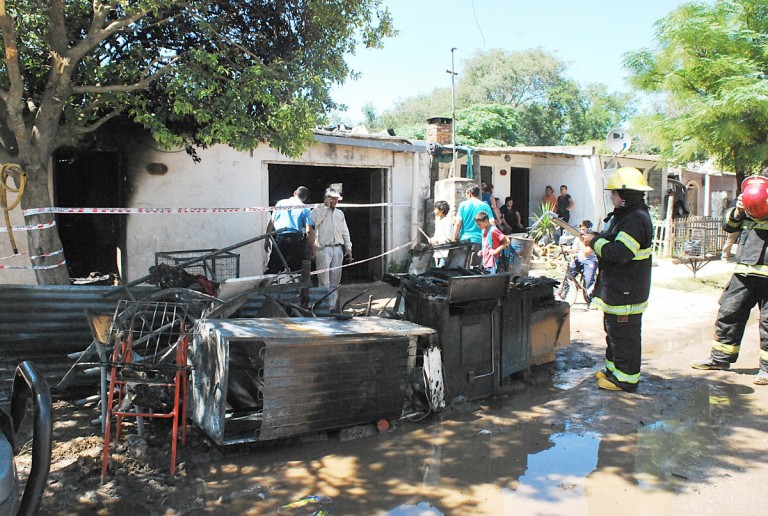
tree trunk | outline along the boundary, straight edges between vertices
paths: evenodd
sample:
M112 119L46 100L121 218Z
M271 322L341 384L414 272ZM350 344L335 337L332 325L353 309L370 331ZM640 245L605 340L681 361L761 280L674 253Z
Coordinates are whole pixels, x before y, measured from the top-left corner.
M31 260L32 265L36 267L35 272L38 284L43 285L70 284L68 271L62 252L49 256L43 256L63 250L57 227L53 226L48 228L27 231L29 257L38 257ZM48 188L48 182L49 173L46 159L46 163L26 163L24 169L27 174L27 183L21 202L22 209L40 208L52 206ZM55 221L55 214L40 214L25 217L26 225L47 224Z

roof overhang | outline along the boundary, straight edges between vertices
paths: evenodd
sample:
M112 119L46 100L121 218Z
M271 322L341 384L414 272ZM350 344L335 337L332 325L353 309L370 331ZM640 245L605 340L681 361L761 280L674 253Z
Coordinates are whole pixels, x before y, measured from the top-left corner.
M414 142L406 139L394 137L366 135L340 135L327 131L317 130L313 132L315 140L321 143L332 145L341 145L355 147L368 148L401 152L425 153L429 150L426 142Z

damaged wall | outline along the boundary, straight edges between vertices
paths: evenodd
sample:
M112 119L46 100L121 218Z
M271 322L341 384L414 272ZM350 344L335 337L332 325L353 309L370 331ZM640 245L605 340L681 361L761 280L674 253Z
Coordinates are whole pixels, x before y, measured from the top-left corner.
M429 188L429 161L422 157L414 161L412 152L398 152L380 149L318 143L296 159L291 159L268 147L262 146L251 152L241 152L222 145L198 151L202 161L195 165L184 152L168 153L150 150L129 161L130 194L127 202L130 207L190 207L194 208L269 207L269 164L283 164L384 169L387 180L382 194L385 202L411 203L413 168L418 167L417 195L425 196ZM129 281L145 275L154 261L154 252L202 249L223 248L259 235L265 231L269 217L268 212L257 211L249 213L220 213L164 215L132 215L128 216L125 258L125 279ZM386 223L384 250L388 250L410 240L411 208L404 206L389 208ZM240 255L240 276L261 274L264 257L263 244L258 242L234 251ZM155 175L146 172L147 164L159 161L167 166L167 174ZM385 258L389 260L404 260L408 253L406 249Z

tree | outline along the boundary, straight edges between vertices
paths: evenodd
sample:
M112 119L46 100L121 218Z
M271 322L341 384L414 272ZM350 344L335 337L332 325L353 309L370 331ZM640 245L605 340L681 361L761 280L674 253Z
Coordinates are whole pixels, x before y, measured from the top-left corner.
M21 204L24 209L51 206L48 190L48 163L55 149L81 141L115 117L127 116L145 128L163 145L193 147L224 143L246 150L266 141L286 154L296 155L311 138L311 129L335 106L329 95L330 86L342 82L351 73L343 58L359 45L376 46L393 33L389 11L381 7L381 0L349 0L341 2L250 0L176 0L0 1L0 32L4 54L0 60L0 160L18 164L27 174L27 188ZM62 248L56 230L30 232L29 255L39 255ZM37 271L38 283L67 283L67 272L62 268ZM52 215L28 216L27 223L50 223ZM33 261L34 265L47 265L45 257Z
M511 106L495 104L475 105L457 111L456 139L458 144L474 147L483 145L488 146L513 146L518 144L517 140L520 130L516 111Z
M457 139L461 143L475 142L489 144L493 141L516 145L556 145L585 143L597 139L602 140L609 129L627 118L631 111L631 97L626 94L612 94L602 85L588 85L584 88L566 77L566 66L553 55L540 49L512 52L499 49L479 52L465 62L457 83ZM383 125L394 128L398 134L411 136L416 133L415 127L423 127L426 119L433 116L451 116L451 97L449 88L438 88L431 94L423 94L402 100L391 110L382 114L377 120ZM492 127L498 131L491 135ZM463 118L471 115L472 120Z
M510 105L514 107L545 101L550 91L564 80L565 65L554 56L541 49L532 49L516 52L510 52L500 49L494 49L484 52L478 52L466 62L457 89L459 101L465 105L475 103L494 103Z
M667 103L664 109L646 116L637 122L668 156L679 163L698 159L703 155L715 156L735 171L739 185L747 173L768 163L768 56L765 51L768 34L768 7L764 0L720 0L713 4L691 3L681 6L657 23L656 48L630 52L625 57L625 64L631 74L631 83L644 91L665 94Z

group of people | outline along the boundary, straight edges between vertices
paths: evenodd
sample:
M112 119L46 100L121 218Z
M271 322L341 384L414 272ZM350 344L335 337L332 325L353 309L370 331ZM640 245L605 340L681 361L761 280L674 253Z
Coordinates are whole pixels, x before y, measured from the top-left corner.
M592 232L592 221L584 220L578 225L581 233L576 248L577 259L574 267L582 267L587 285L597 275L591 295L592 305L602 311L607 343L603 368L596 372L597 386L604 390L634 392L640 382L642 316L648 305L651 281L653 227L644 193L652 190L640 171L631 167L621 167L607 178L606 190L611 191L612 210L604 220L606 227L602 232ZM738 234L737 264L732 277L721 297L710 358L691 363L693 368L703 370L727 370L738 358L741 343L751 310L756 305L760 307L760 341L759 370L753 381L757 385L768 385L768 168L757 181L752 181L749 192L758 201L745 204L741 194L724 216L723 228L728 234ZM335 207L342 196L332 188L326 190L323 205L311 211L303 205L309 191L300 186L291 198L279 202L271 220L269 229L282 230L275 238L289 267L299 269L302 259L315 256L320 286L333 289L339 285L344 256L351 259L352 245L344 214ZM458 205L455 224L448 218L450 207L446 201L435 201L436 231L429 241L433 246L453 241L468 241L472 244L471 265L480 266L485 273L497 272L499 256L510 244L510 237L498 228L495 205L483 201L481 186L473 185L466 190L466 199ZM560 196L552 200L559 217L567 221L574 204L563 184ZM330 306L336 307L337 297L334 292ZM547 195L554 198L554 190L547 186ZM437 260L444 260L446 255L436 254ZM270 271L278 266L270 260Z
M315 260L319 286L335 290L340 283L342 272L341 267L345 259L352 261L352 244L344 213L335 207L342 198L337 189L331 188L325 189L323 205L311 210L304 205L310 191L305 186L299 186L294 192L291 198L278 201L267 228L267 232L277 231L273 238L279 250L270 249L271 241L265 239L265 248L270 253L266 271L267 275L281 272L286 266L292 271L301 269L303 260ZM334 290L329 296L330 310L336 310L338 302L338 291Z

